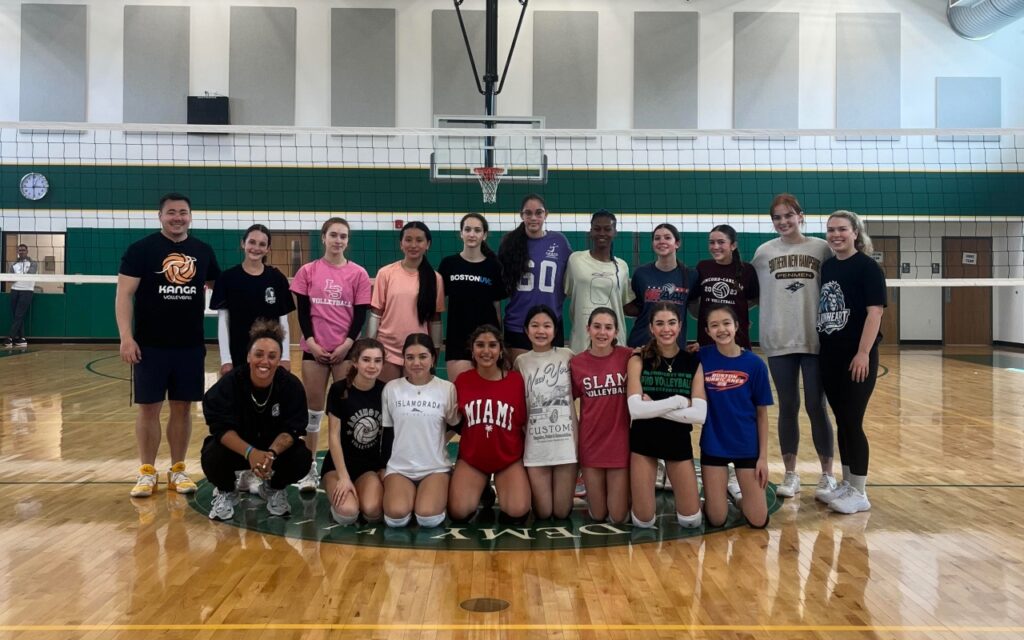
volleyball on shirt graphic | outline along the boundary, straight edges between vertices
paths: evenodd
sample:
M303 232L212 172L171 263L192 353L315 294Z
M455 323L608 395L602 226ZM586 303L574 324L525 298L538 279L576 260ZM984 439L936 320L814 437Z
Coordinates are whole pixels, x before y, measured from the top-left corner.
M162 270L156 273L164 274L169 283L176 285L183 285L189 283L196 274L196 258L180 253L170 253L162 260Z
M381 417L380 412L374 409L360 409L348 421L348 433L354 445L360 449L366 449L373 445L377 439L381 429L380 422Z
M819 309L817 325L817 331L827 334L831 334L846 327L851 311L846 307L844 294L839 284L835 281L830 281L822 286L819 299Z

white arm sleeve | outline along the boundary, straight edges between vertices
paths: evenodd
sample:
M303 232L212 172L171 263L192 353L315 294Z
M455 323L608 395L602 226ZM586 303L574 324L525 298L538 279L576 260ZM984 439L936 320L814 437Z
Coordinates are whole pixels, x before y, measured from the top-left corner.
M290 361L290 329L288 319L288 315L284 314L279 317L279 323L283 330L282 351L281 361Z
M376 338L381 317L372 311L370 311L367 316L366 323L363 334L367 338Z
M699 424L704 424L706 420L707 408L707 403L704 399L694 398L690 407L685 409L675 410L665 414L664 417L677 422L694 425Z
M685 405L681 404L679 400L682 396L673 396L660 400L643 400L641 395L635 394L628 397L627 401L630 414L633 419L645 419L665 416L670 412L683 409Z
M232 357L230 351L229 324L229 313L227 309L218 309L218 341L221 364L232 364Z

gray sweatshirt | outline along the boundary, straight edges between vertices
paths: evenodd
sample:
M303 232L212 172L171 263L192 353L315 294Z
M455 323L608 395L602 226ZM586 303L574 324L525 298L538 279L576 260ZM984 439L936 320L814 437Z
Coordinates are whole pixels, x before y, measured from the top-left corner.
M821 265L833 253L827 243L820 238L804 237L803 242L791 244L777 238L764 243L757 249L751 262L757 274L760 290L759 305L760 309L759 336L760 345L768 357L796 354L818 354L819 343L815 327L818 308Z

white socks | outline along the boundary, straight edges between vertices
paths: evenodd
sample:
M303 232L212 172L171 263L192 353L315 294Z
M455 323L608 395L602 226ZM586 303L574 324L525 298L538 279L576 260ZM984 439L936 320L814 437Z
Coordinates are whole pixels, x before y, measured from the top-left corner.
M703 515L701 511L699 511L692 515L684 515L677 513L677 521L680 526L684 528L699 528L703 522Z
M647 521L640 520L635 513L631 509L630 515L633 525L638 528L650 529L654 527L657 517L656 515Z
M407 526L410 521L412 517L412 514L408 514L401 518L392 518L386 515L384 517L385 524L389 527L394 528L401 528Z
M440 514L429 516L421 516L417 514L416 517L417 522L421 528L434 528L440 526L444 521L446 517L446 511L442 511Z
M358 520L358 514L347 516L340 514L334 510L333 505L330 509L330 513L333 520L340 525L345 525L345 526L353 524Z

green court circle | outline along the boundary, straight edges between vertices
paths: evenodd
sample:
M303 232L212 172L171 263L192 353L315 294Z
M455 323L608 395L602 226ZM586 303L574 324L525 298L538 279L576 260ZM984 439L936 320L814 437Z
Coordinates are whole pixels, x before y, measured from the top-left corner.
M497 508L478 513L471 523L458 525L447 522L441 527L423 530L414 523L403 529L390 529L382 523L342 526L331 520L328 500L322 489L309 496L301 495L293 485L287 489L292 514L287 517L270 516L261 497L244 494L231 520L220 523L269 534L328 543L375 547L427 550L478 551L517 551L598 548L660 542L699 536L747 525L742 516L732 505L725 525L719 528L685 529L677 524L671 491L658 490L657 495L657 522L654 529L640 529L628 524L615 525L595 522L587 517L585 507L575 507L569 519L535 521L532 517L522 526L506 526L497 522ZM209 514L213 496L213 486L203 479L189 501L190 505L205 517ZM768 483L766 494L769 515L775 512L782 506L774 484Z

